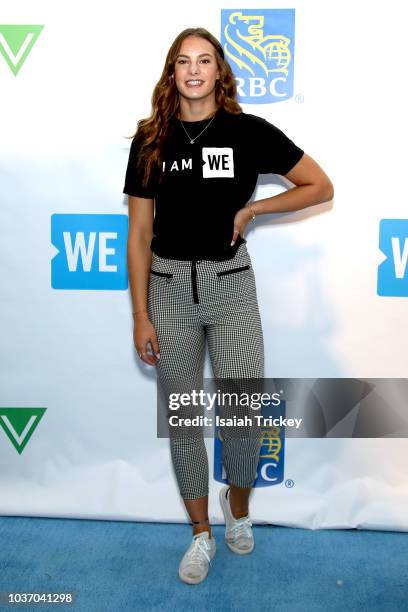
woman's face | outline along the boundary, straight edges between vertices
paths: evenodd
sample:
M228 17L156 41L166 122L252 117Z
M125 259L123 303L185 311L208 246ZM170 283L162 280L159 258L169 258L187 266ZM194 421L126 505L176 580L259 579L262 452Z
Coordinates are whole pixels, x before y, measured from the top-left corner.
M197 99L202 99L213 94L215 88L216 80L219 76L214 47L210 42L203 38L195 36L189 36L183 40L175 62L175 82L180 95L190 100Z

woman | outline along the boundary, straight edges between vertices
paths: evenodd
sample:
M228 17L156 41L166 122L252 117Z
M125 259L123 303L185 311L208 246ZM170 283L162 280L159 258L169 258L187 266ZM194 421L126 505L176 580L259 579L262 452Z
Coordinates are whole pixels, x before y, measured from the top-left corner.
M235 79L218 40L203 28L188 28L178 35L169 49L162 75L153 92L151 117L138 121L138 129L132 140L123 192L129 197L128 267L134 318L134 343L141 360L157 369L158 381L165 384L181 379L199 384L202 380L206 341L215 378L262 378L264 374L264 344L253 269L244 234L247 223L258 215L299 209L330 200L333 196L333 185L318 164L274 125L255 115L244 113L237 102ZM193 525L193 539L179 565L179 576L184 582L195 584L205 579L217 546L208 520L208 460L202 433L198 427L184 436L170 436L171 455L180 492ZM220 490L220 500L226 523L225 536L229 549L238 554L250 553L254 546L248 503L259 459L260 444L256 438L241 440L223 431L222 458L229 484ZM248 203L260 173L277 173L285 176L296 186L282 194Z

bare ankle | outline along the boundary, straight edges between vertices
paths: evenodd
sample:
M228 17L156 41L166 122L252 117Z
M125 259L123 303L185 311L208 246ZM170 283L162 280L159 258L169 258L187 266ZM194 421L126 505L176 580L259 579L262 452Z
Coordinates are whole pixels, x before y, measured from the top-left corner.
M206 531L209 533L209 536L211 539L212 535L211 529L208 525L207 527L203 526L194 526L193 529L193 536L203 532Z
M232 492L230 488L227 494L229 501L230 506L233 517L238 520L239 519L247 516L249 512L248 505L242 503L242 501L237 503L233 498Z
M239 519L248 516L248 510L234 510L231 508L232 513L234 518L238 520Z
M209 533L209 537L211 538L212 537L211 528L209 524L208 516L207 518L199 521L192 521L193 527L193 536L199 533L206 531Z

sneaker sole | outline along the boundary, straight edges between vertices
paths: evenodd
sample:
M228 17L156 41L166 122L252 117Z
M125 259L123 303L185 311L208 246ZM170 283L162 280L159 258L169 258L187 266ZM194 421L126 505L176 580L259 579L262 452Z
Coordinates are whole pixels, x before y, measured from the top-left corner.
M254 549L254 544L252 544L252 547L246 550L243 550L235 548L226 540L226 543L229 549L236 554L243 555L250 554Z
M246 550L242 550L234 547L225 537L225 541L229 549L236 554L243 555L250 554L254 549L254 543L253 541L252 547ZM224 507L224 499L225 487L224 487L220 490L219 495L219 499L225 522L227 523L227 519Z
M209 568L208 567L207 571L204 576L195 578L185 575L179 570L178 573L180 580L187 584L198 584L205 580L207 577L209 572ZM217 548L215 548L213 556L211 557L211 561L212 561L216 553Z
M193 578L188 576L184 576L183 574L179 572L179 577L184 583L189 584L197 584L201 582L206 579L208 575L208 570L207 573L202 577Z

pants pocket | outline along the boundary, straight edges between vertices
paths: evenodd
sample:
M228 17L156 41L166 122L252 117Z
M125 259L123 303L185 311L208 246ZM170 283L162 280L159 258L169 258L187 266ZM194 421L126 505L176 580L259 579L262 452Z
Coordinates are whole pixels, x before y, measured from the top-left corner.
M156 276L164 277L169 280L173 278L173 274L171 273L162 272L151 269L150 268L150 273Z
M230 274L238 273L239 272L250 269L250 264L234 268L228 270L220 271L216 273L218 277Z

